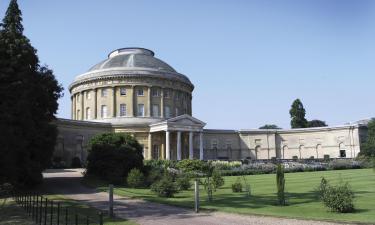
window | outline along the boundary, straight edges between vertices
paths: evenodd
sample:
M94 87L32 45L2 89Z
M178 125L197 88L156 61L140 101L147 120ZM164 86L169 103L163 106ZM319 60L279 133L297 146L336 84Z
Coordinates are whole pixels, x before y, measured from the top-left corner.
M178 92L176 92L175 96L176 100L179 100L180 98L180 93Z
M212 139L211 142L211 148L213 149L217 149L218 143L217 139Z
M153 105L152 106L152 113L153 117L159 117L159 105L155 105L157 104Z
M179 114L179 109L177 107L175 110L175 115L178 116Z
M108 90L105 88L101 90L101 96L103 97L107 97L108 93Z
M340 150L340 157L342 158L346 158L346 150Z
M137 89L137 96L144 96L144 90L142 88L138 88L140 89Z
M137 111L137 116L142 117L144 117L144 104L138 104Z
M120 116L122 117L126 116L126 104L120 104Z
M155 88L153 88L152 91L152 97L159 97L159 90Z
M120 89L120 95L122 96L126 96L126 88L122 87Z
M107 106L106 105L102 105L101 108L101 117L103 118L107 118Z
M232 144L231 140L226 140L226 147L227 149L231 149L232 148Z
M90 100L91 98L91 91L87 91L89 92L86 92L86 99Z
M170 118L171 116L170 107L169 106L165 106L165 116L166 118Z
M88 106L88 108L86 108L86 118L87 120L91 119L91 110Z
M164 90L164 94L163 92L164 98L170 98L170 95L169 90Z

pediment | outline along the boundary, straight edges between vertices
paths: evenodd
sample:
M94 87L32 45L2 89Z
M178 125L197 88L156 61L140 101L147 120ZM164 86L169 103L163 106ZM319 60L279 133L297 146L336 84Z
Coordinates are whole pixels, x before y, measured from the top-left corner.
M186 114L184 115L183 115L169 119L167 121L168 123L172 123L184 125L198 125L203 126L207 125L203 122L193 117Z

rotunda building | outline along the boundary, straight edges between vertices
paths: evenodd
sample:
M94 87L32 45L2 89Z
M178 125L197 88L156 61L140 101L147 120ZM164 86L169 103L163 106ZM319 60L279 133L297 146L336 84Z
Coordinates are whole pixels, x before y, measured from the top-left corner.
M86 73L77 76L69 87L72 103L71 112L73 120L93 122L110 123L114 132L125 132L132 133L144 147L145 158L158 158L171 159L194 158L193 138L203 131L204 123L192 117L192 94L194 86L187 76L179 73L169 65L156 57L153 51L142 48L121 48L109 53L108 58L90 68ZM191 145L186 150L184 155L184 147Z

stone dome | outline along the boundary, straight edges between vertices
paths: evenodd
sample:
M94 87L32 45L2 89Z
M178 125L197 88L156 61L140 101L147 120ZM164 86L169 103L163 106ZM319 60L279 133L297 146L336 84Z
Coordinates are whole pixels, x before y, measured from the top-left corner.
M104 60L90 68L87 72L76 77L73 82L72 85L83 82L105 77L106 76L114 76L118 75L137 76L141 75L152 76L156 76L163 77L167 79L172 79L176 80L181 81L189 85L193 85L185 75L179 73L169 65L163 61L153 56L155 55L153 51L143 48L133 48L123 48L112 51L108 56L107 60Z

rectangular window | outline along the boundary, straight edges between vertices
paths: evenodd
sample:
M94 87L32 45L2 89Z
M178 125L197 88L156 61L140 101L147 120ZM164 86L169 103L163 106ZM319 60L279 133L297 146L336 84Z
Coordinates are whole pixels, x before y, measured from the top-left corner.
M122 96L126 96L126 88L122 87L120 89L120 95Z
M89 92L86 92L86 99L90 100L91 98L91 91L87 91Z
M126 104L120 104L120 116L122 117L126 116Z
M159 90L155 88L153 88L152 91L152 97L159 97Z
M144 117L144 104L138 104L137 111L137 116L142 117Z
M231 149L232 148L232 144L231 140L226 140L226 147L227 149Z
M88 106L88 108L86 108L86 118L87 120L91 119L91 110Z
M101 117L103 118L107 118L107 106L106 105L102 105L101 108Z
M164 93L163 91L164 98L170 98L170 94L169 90L164 90Z
M153 117L159 117L159 105L155 105L157 104L153 105L152 106L152 113Z
M104 87L101 91L101 96L103 97L107 97L108 93L108 90L105 88Z
M175 99L178 100L180 99L180 94L181 93L177 92L175 94Z
M142 88L138 88L140 89L137 89L137 96L144 96L144 90Z
M213 149L217 149L218 143L217 139L212 139L211 142L211 148Z
M165 116L166 118L170 118L171 116L170 107L169 106L165 106Z

